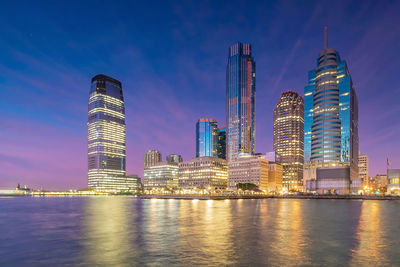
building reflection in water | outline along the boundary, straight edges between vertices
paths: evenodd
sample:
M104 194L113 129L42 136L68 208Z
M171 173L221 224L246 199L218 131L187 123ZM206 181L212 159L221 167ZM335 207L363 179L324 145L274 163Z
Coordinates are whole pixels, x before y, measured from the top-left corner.
M385 218L383 205L387 204L383 201L363 201L362 206L361 215L357 231L358 247L353 252L351 264L355 266L368 265L373 265L382 266L389 265L388 258L385 253L391 245L390 237L386 234L388 228L387 224L391 223L389 218ZM386 222L385 219L389 219Z
M82 242L83 248L83 263L90 265L115 266L128 266L132 259L132 253L137 249L129 236L131 232L131 220L130 216L131 212L132 198L126 197L92 197L85 200L84 216L83 221L83 233L84 237Z

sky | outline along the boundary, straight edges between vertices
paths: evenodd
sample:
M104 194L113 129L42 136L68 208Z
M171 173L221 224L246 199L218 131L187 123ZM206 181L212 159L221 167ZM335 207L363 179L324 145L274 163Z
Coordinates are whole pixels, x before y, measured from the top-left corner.
M400 168L400 52L400 1L232 1L39 1L0 1L0 34L0 189L15 187L17 183L35 188L55 190L87 187L87 106L91 78L97 74L105 74L121 81L125 100L127 136L127 173L143 175L143 156L148 149L160 150L164 158L171 153L181 154L185 161L195 157L195 124L200 117L215 118L220 126L225 126L225 73L229 46L238 41L251 44L256 66L256 151L262 153L272 151L272 113L280 94L287 89L302 93L307 81L307 72L316 67L317 54L323 49L323 26L328 26L329 47L337 49L343 59L347 61L359 101L359 135L361 152L368 155L370 160L370 176L386 172L386 158L390 160L393 168Z

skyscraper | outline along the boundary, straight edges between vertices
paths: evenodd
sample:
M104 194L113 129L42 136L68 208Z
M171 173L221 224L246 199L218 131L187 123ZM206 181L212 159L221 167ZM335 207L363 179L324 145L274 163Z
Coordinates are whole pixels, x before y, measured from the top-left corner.
M218 129L216 120L207 118L200 118L196 124L196 157L217 157L218 133Z
M217 153L217 157L219 158L226 159L226 129L225 127L221 127L219 128L218 129L218 136Z
M318 56L316 69L309 72L309 80L308 84L305 88L305 144L304 148L305 152L305 160L308 165L305 169L314 168L318 168L316 174L317 183L315 188L319 188L323 191L335 191L345 193L349 192L350 187L352 180L358 177L358 101L350 74L346 62L341 59L338 52L334 49L328 48L327 37L327 31L325 27L325 46ZM313 105L311 110L310 102L312 96L313 101Z
M229 48L228 62L226 70L226 116L227 138L227 160L230 161L233 157L237 157L241 153L249 153L253 154L255 151L255 95L256 91L255 82L255 62L252 56L251 45L249 44L236 43Z
M169 154L166 158L167 162L172 163L179 163L183 161L182 156L177 154Z
M88 187L98 190L122 190L127 188L125 176L125 141L126 137L125 116L124 101L121 82L105 75L100 74L92 78L89 97L88 112Z
M358 160L359 174L359 178L361 178L364 184L368 184L369 172L369 159L368 155L364 155L359 152Z
M161 151L155 150L148 150L145 155L144 158L144 168L147 168L153 166L157 163L162 161L162 156L160 152Z
M282 164L283 168L283 187L289 190L296 189L300 189L302 186L304 157L304 102L302 97L297 92L288 91L281 94L273 114L273 146L275 154L276 162Z

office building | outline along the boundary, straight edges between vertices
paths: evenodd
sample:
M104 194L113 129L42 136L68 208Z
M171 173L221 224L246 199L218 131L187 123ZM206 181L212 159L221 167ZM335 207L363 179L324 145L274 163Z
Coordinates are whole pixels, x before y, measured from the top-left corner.
M255 150L255 96L256 92L255 79L255 62L252 56L251 44L236 43L229 48L228 62L226 70L226 109L227 153L226 157L228 161L242 153L254 154Z
M200 158L195 158L190 161L179 163L179 187L185 189L209 189L213 190L218 189L225 189L227 186L228 176L227 165L226 160L214 157L198 157Z
M278 193L282 190L283 180L283 166L280 164L275 162L269 161L268 168L268 187L267 191L270 193Z
M400 169L388 169L387 171L388 185L387 192L390 194L396 195L400 195Z
M358 159L359 174L359 178L362 179L364 185L368 185L369 171L369 159L367 155L364 155L359 152Z
M237 189L237 184L253 184L257 186L260 190L267 191L268 183L268 161L264 158L259 156L247 154L242 154L237 157L233 158L228 164L228 185L229 189Z
M183 161L182 156L177 154L170 154L166 157L166 161L172 163L178 163L178 164Z
M310 153L310 158L307 166L304 167L306 172L311 168L318 168L315 172L317 182L308 182L314 185L317 192L322 193L332 192L342 194L346 194L355 189L351 182L358 183L358 173L358 101L349 70L346 61L341 59L338 52L334 49L328 48L327 41L327 34L325 28L325 47L320 53L317 60L317 67L315 70L315 77L312 77L313 71L309 72L309 82L305 89L306 104L305 111L305 161L308 162L308 153ZM311 112L309 104L311 94L313 98L313 107ZM311 127L311 151L309 151L309 131ZM310 116L312 111L312 122L310 127Z
M304 148L304 102L302 97L297 92L288 91L281 94L280 98L277 103L273 115L273 146L275 154L275 161L283 165L283 187L291 191L296 190L302 190L303 176Z
M178 185L178 170L179 168L177 163L171 162L158 162L153 165L144 169L144 190L159 189L177 189Z
M366 185L368 186L368 189L373 191L374 192L379 192L383 193L387 191L388 191L388 175L386 174L378 174L375 176L368 177L368 181Z
M219 128L218 129L218 136L217 153L217 157L219 158L226 159L226 129L225 127L221 127Z
M160 152L161 151L155 150L148 150L145 155L144 158L144 168L147 168L153 166L158 163L162 161L162 156Z
M205 118L200 118L196 124L196 157L217 157L218 133L218 128L217 123L215 119Z
M126 184L127 182L128 191L138 192L142 190L142 186L141 179L138 175L134 174L130 174L125 176Z
M114 191L127 190L129 186L126 181L125 175L126 173L125 161L126 153L125 143L126 137L125 114L124 101L121 82L105 75L100 74L92 78L89 96L88 113L88 187L95 190L102 191Z

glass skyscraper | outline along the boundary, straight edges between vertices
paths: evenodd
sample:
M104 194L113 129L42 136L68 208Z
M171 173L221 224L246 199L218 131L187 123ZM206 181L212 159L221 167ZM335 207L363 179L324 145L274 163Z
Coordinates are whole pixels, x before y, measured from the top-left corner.
M196 157L217 157L218 133L218 128L217 123L215 119L201 118L196 124Z
M275 154L276 162L282 164L283 168L283 187L289 190L297 190L302 188L304 156L304 100L297 92L288 91L281 94L274 110L273 123L273 146Z
M313 97L315 90L315 78L316 74L315 70L312 70L308 72L308 84L304 89L304 163L306 164L310 162L311 156L311 128L313 121Z
M126 154L125 143L126 137L125 114L124 101L121 82L105 75L100 74L92 78L89 97L88 112L88 187L93 189L105 191L112 190L125 190L128 186L125 177L126 172L125 161Z
M218 139L217 150L217 154L218 158L226 159L226 128L224 127L222 127L218 129Z
M254 154L255 150L255 95L256 91L255 84L255 62L252 56L251 45L248 44L237 43L229 47L228 62L226 72L226 110L227 144L227 159L228 161L242 153L247 153Z

